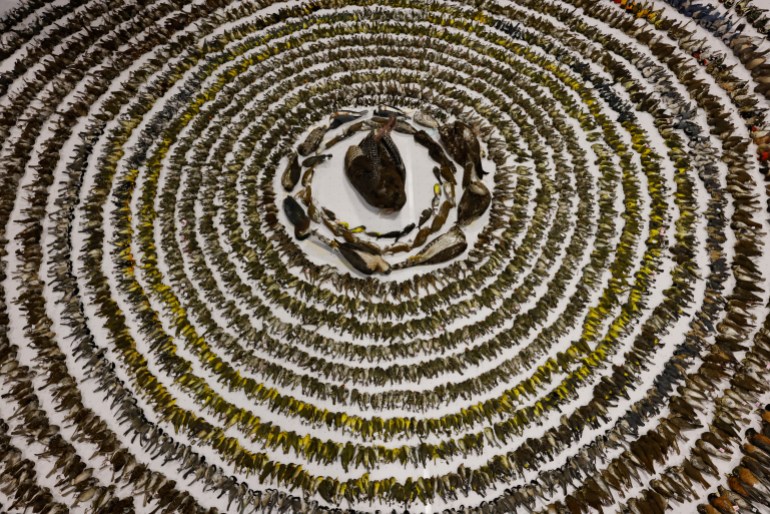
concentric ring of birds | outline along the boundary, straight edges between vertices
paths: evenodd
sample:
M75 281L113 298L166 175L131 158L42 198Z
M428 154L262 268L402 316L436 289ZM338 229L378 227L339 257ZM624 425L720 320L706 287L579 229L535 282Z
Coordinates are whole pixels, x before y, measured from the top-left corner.
M474 2L409 0L233 1L26 0L0 18L0 295L0 510L8 512L634 512L768 512L770 507L770 360L767 107L770 96L769 17L758 1L496 0ZM378 154L401 175L404 198L378 204L354 185L353 156ZM394 174L386 165L361 160L359 169ZM452 146L458 133L465 137L466 153Z

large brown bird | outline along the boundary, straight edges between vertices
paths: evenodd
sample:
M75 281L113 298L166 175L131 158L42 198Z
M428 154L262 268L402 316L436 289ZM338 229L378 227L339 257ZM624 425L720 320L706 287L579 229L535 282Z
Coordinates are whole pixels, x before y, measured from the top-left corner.
M375 207L392 210L400 210L406 202L405 185L405 168L397 147L391 138L390 133L395 125L397 119L393 116L381 128L371 131L359 144L348 148L345 158L345 170L347 177L366 202Z

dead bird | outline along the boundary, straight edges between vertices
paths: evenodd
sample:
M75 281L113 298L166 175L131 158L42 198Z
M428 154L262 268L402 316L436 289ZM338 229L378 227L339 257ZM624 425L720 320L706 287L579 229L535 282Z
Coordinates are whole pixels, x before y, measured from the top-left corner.
M738 511L735 505L730 499L727 495L718 495L713 493L708 496L708 500L710 504L714 507L722 514L733 514Z
M334 113L330 116L331 122L329 126L329 130L332 130L342 125L358 119L368 114L368 111L365 110L361 111L342 110Z
M389 135L396 123L396 117L391 117L389 121L378 129L371 131L358 145L349 147L345 157L345 171L349 180L366 202L375 207L386 209L399 210L403 207L406 201L405 184L405 168L397 148Z
M302 206L291 196L287 196L283 203L283 210L289 220L295 227L294 234L297 239L302 240L307 238L310 234L310 220Z
M418 222L418 227L422 227L430 218L433 214L433 209L429 207L429 208L424 209L421 213Z
M761 503L767 506L770 506L770 500L763 501L760 494L759 496L748 483L744 483L734 472L728 476L727 484L731 491L750 502L755 502Z
M699 514L720 514L718 510L709 504L699 504L696 509L698 513Z
M467 242L463 231L459 228L455 226L450 230L439 236L428 244L422 251L415 255L409 257L406 261L408 265L412 265L435 264L445 262L461 254L467 247Z
M364 247L353 242L344 242L339 245L338 249L340 253L354 268L362 273L369 275L377 273L389 274L391 268L389 264L379 255L370 252L369 247Z
M435 233L443 226L447 219L450 211L453 206L452 202L446 199L441 205L435 217L434 218L430 228L431 233Z
M388 232L384 233L372 232L367 232L365 233L371 237L374 237L378 239L393 239L396 243L400 238L405 236L412 232L416 227L416 226L413 222L402 229Z
M393 129L394 131L409 135L414 135L417 131L417 129L409 123L402 119L396 118L396 122ZM387 123L390 118L386 117L375 116L370 119L374 122L381 125Z
M293 153L282 175L281 181L282 185L287 192L291 192L293 190L300 178L301 168L297 153Z
M385 117L406 117L406 113L402 110L396 107L388 105L379 105L374 112L374 116Z
M298 147L298 151L301 156L305 156L309 155L317 150L322 140L328 129L327 127L320 127L313 129L303 142Z
M742 509L748 512L757 513L761 512L750 504L746 499L746 498L731 490L720 485L716 488L720 496L726 498L733 504L739 508L733 512L741 512ZM728 484L730 482L728 477Z
M439 128L439 123L434 117L427 113L417 110L413 116L413 120L420 125L430 128Z
M330 154L321 154L319 155L315 155L307 158L302 161L302 166L305 167L315 166L328 160L333 156Z
M489 190L483 182L479 180L474 180L464 189L458 208L458 224L462 226L467 225L482 215L488 208L491 202L491 194Z
M308 187L311 183L314 175L315 169L314 167L309 167L302 175L301 182L304 187Z
M695 482L696 481L702 485L707 488L710 487L710 483L706 480L700 471L694 466L689 458L685 458L682 463L682 468L686 476Z
M427 132L420 130L413 135L415 142L428 149L429 156L440 165L438 169L441 178L437 177L440 181L442 178L452 183L456 183L454 176L456 170L454 165L448 157L442 148Z
M477 178L482 178L487 173L482 169L481 158L481 148L477 137L473 130L469 125L458 120L453 123L443 125L439 127L439 132L442 144L453 159L465 167L468 164L472 165ZM463 185L467 185L465 178Z
M369 123L366 123L370 120L362 120L364 121L359 121L343 129L342 133L329 140L324 144L324 148L327 149L346 139L350 138L352 136L357 132L369 129Z
M752 500L758 500L763 503L760 499L770 497L770 490L759 480L757 476L745 467L740 466L733 471L747 492Z

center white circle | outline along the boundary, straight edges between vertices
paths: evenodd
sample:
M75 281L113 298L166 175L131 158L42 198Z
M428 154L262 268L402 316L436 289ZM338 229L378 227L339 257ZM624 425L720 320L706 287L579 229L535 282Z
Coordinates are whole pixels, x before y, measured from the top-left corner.
M369 242L383 250L381 255L390 271L374 275L381 280L397 280L445 266L447 262L401 267L404 261L422 250L442 234L452 229L457 224L457 207L464 192L462 185L463 167L446 155L454 163L456 186L450 186L444 178L439 179L439 164L431 157L427 148L415 140L414 135L393 130L390 135L404 163L406 203L399 211L389 211L370 205L351 183L345 172L345 155L350 147L358 145L377 124L368 122L353 128L354 122L347 122L336 128L327 130L313 154L299 157L300 164L323 155L329 155L328 159L302 167L296 184L289 192L284 189L282 179L287 172L292 156L288 155L280 162L274 180L274 187L285 195L294 197L298 208L312 218L308 201L315 207L315 221L311 221L309 229L303 229L308 236L298 238L284 208L279 210L279 218L292 234L307 258L319 265L330 265L355 275L360 275L340 253L337 246L345 239L328 225L339 225L361 240ZM489 208L478 219L461 227L462 236L470 248L489 219ZM486 142L480 141L482 148L482 166L488 172L481 180L491 192L497 167L487 156ZM437 144L441 144L440 130L419 125L412 120L411 116L400 119L403 124L417 131L422 130ZM428 236L410 249L389 253L388 247L409 246L415 239L420 228L430 230ZM447 201L451 206L444 221L435 229L430 228L440 209ZM308 136L321 125L317 124L307 128L297 139L297 144L308 142ZM372 117L370 110L355 122L363 123ZM420 221L425 213L431 213L421 226ZM350 134L353 129L352 134L341 140L343 134ZM387 235L378 238L374 234Z

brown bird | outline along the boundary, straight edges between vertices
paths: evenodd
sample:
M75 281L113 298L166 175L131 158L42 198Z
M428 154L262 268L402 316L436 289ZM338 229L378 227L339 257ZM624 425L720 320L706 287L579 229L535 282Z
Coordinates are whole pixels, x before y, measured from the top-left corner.
M463 225L467 225L480 216L486 211L491 202L491 195L489 189L479 180L474 180L465 188L458 207L458 224Z
M705 479L698 469L693 466L692 462L688 459L684 459L682 463L683 468L685 475L694 481L698 482L707 488L710 487L710 483Z
M770 468L770 456L760 448L750 443L745 443L742 448L744 454L751 456L769 468Z
M725 496L720 496L713 493L708 496L709 503L714 507L722 514L735 514L736 510L734 504Z
M761 433L757 433L755 429L748 429L746 432L748 439L754 446L758 447L770 455L770 438Z
M350 242L343 242L338 248L342 256L357 270L367 275L379 272L385 274L390 273L390 265L379 255L372 253L369 248L362 245Z
M750 502L757 502L766 505L770 505L767 501L762 501L755 491L733 474L728 476L728 480L727 482L730 490L744 498Z
M759 514L759 510L755 507L754 508L747 499L725 487L720 485L716 488L720 496L725 497L734 505L737 507L736 512L742 512L744 511Z
M768 490L752 472L746 468L742 467L738 467L735 471L737 472L737 476L752 500L767 504Z
M697 512L700 514L720 514L718 510L709 504L702 504L697 506Z
M454 159L463 166L465 171L463 179L463 186L465 187L476 178L481 179L487 173L482 169L481 158L481 148L477 137L472 128L468 125L458 120L451 124L442 125L439 129L440 138L442 143L450 155Z
M294 227L294 235L299 241L309 237L311 231L310 220L301 205L291 196L289 196L284 199L283 208L285 214Z
M375 207L393 210L400 210L406 202L405 185L405 168L397 147L389 135L396 123L396 118L392 117L380 128L372 131L356 146L349 147L345 157L345 171L349 180L366 202Z

